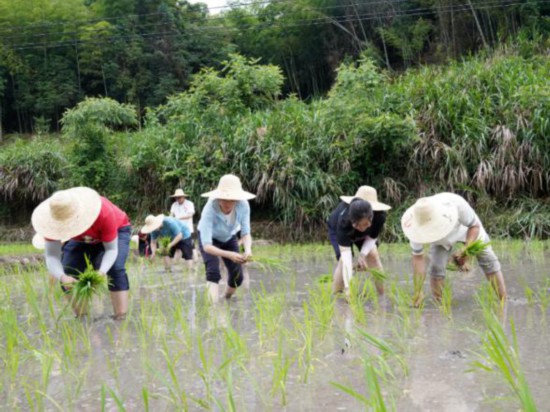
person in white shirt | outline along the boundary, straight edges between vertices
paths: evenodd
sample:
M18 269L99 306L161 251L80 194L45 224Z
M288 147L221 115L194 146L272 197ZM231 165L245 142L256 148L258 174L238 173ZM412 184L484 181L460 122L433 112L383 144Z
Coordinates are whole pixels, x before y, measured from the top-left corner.
M428 268L432 293L436 300L441 300L447 262L454 245L459 242L468 245L477 240L489 243L490 239L476 213L464 198L456 194L443 192L429 197L418 199L416 203L405 212L401 221L402 229L409 240L412 250L413 271L415 290L413 300L414 306L419 306L423 299L422 288L426 275L426 267L424 259L423 244L430 244L429 255L430 264ZM506 289L500 263L492 248L488 246L477 258L479 264L500 299L504 300L506 296ZM456 259L464 266L467 262L468 258L461 253Z
M186 251L186 253L190 253L196 261L197 254L194 248L194 236L193 217L195 213L195 208L194 203L187 199L186 198L187 194L180 188L176 189L174 194L170 196L176 200L171 204L170 215L171 216L184 223L190 231L192 239L191 246L191 251Z

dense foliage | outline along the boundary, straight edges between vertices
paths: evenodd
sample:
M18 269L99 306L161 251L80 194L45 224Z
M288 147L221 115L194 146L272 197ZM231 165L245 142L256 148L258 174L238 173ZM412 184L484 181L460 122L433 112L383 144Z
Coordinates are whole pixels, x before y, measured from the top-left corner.
M391 0L379 1L351 0L255 0L231 1L232 7L220 14L210 14L205 5L179 0L0 0L0 141L3 133L26 133L60 130L62 113L87 97L109 97L135 106L140 120L148 107L154 107L165 102L167 97L188 89L193 75L205 67L220 69L220 63L235 51L249 58L260 58L262 63L279 66L285 75L283 94L294 93L302 99L322 95L330 89L336 77L336 70L347 56L355 58L365 52L381 67L395 71L425 63L443 62L508 41L518 35L535 40L549 30L550 3L546 0L437 0Z
M148 111L144 127L136 128L136 108L106 99L88 99L65 114L63 133L59 141L46 136L35 136L30 144L15 143L0 155L0 184L5 208L10 208L13 200L26 203L27 209L56 188L91 182L135 217L166 211L175 187L183 187L200 210L205 200L198 195L214 188L220 176L231 171L241 176L246 188L258 195L253 204L254 218L283 224L287 237L302 238L322 233L323 222L342 194L353 194L361 183L377 187L382 200L394 206L385 236L391 239L400 236L399 223L400 214L417 197L443 190L461 191L477 208L491 233L501 236L546 237L550 234L550 144L547 137L550 133L550 60L543 52L549 43L530 44L532 57L525 57L524 42L493 53L444 66L410 70L398 77L381 70L367 57L339 66L336 82L327 97L306 103L293 96L279 101L283 80L279 67L261 64L234 54L218 69L208 68L195 75L188 90L170 97L167 103ZM99 168L85 179L73 169L88 156L98 156ZM90 140L99 143L100 153L82 149ZM102 174L105 166L111 171L108 179ZM30 172L34 186L27 186Z

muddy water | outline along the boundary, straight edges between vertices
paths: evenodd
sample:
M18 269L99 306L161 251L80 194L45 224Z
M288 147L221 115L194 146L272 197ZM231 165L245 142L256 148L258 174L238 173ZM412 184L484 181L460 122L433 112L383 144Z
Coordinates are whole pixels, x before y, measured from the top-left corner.
M103 405L106 410L167 410L271 410L275 411L362 410L362 403L335 385L340 384L363 395L367 393L364 358L377 355L361 336L360 330L387 341L396 352L387 361L395 376L380 384L389 409L403 411L472 411L519 410L519 404L498 374L469 369L481 347L479 332L483 330L483 317L474 292L486 282L480 271L447 274L453 286L453 300L450 317L428 299L424 310L399 309L388 296L377 304L369 301L363 307L364 317L358 317L347 302L337 299L328 328L321 333L317 321L309 348L304 337L304 308L321 275L330 273L333 261L328 247L265 251L284 260L288 268L282 272L252 266L250 291L239 290L236 299L213 308L204 302L204 272L200 265L191 272L178 265L172 273L165 273L161 266L133 263L130 269L132 289L131 314L125 322L110 320L111 307L108 298L95 302L88 319L76 321L68 311L61 313L62 301L55 302L52 314L47 307L54 297L45 282L32 279L45 278L45 274L24 273L0 278L0 301L6 317L9 310L16 314L18 333L28 341L18 349L19 365L12 375L6 366L1 373L0 410L30 409L96 411ZM516 326L521 364L539 410L546 410L550 401L550 356L548 310L525 298L525 285L539 291L549 277L548 252L510 251L498 249L510 297L499 316L508 331L510 318ZM403 248L384 248L381 259L396 288L409 292L409 257ZM276 327L262 326L257 323L259 309L270 310ZM1 350L4 366L10 354L5 337ZM38 320L29 292L43 313L43 320ZM398 355L406 366L406 373L396 360ZM7 321L2 318L4 334L8 331ZM24 286L33 280L32 293ZM274 301L283 302L278 313ZM51 359L51 369L45 360Z

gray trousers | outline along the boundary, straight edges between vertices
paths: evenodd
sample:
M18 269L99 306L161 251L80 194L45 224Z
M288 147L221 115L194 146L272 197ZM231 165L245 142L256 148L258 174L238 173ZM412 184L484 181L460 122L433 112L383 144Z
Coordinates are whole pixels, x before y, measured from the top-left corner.
M432 244L430 247L429 254L430 262L427 273L432 277L437 277L441 278L445 277L445 273L447 264L452 251L445 248L443 246ZM494 273L501 270L501 266L499 261L491 246L488 246L481 254L476 257L479 265L485 274Z

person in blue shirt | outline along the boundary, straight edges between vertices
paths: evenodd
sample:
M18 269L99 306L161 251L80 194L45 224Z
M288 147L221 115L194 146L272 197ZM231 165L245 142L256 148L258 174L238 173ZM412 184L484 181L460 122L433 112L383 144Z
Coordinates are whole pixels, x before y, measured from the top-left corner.
M240 180L237 176L229 174L224 176L220 179L217 189L200 195L209 199L202 211L198 227L199 248L205 264L208 293L212 302L219 302L219 282L221 278L219 256L223 260L228 272L227 288L225 292L225 298L231 298L243 281L243 270L242 265L252 257L252 241L250 225L250 207L248 200L255 198L254 194L244 191ZM239 252L239 243L236 234L240 226L241 240L244 247L244 253Z
M186 254L186 250L193 250L189 247L192 242L191 234L187 226L182 222L174 218L165 216L161 214L157 216L149 215L145 220L145 225L141 228L141 233L146 234L150 233L151 237L150 248L151 246L150 256L152 259L156 255L157 249L157 239L167 237L171 239L168 245L169 253L164 258L167 271L171 270L171 268L176 250L182 250L182 255L189 265L192 263L192 254Z

